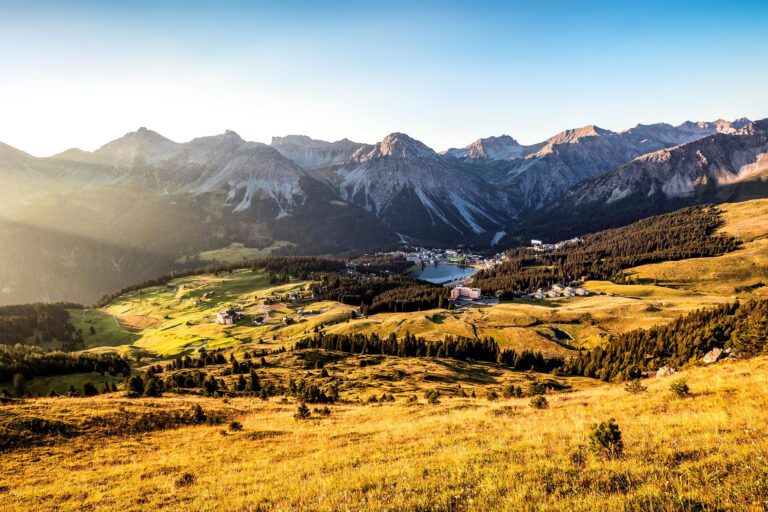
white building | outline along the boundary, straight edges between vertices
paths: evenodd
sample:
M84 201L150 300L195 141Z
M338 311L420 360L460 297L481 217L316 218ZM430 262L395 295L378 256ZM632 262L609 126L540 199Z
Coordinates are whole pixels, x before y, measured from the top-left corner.
M451 299L455 300L460 298L465 299L476 300L481 298L482 294L481 289L477 288L473 288L464 286L457 286L451 290Z

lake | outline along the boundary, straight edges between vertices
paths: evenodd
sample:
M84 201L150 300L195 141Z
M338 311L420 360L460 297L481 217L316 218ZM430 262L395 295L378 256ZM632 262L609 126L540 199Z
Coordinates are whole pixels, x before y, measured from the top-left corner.
M453 281L473 275L479 269L472 267L461 267L454 264L440 263L436 266L427 266L422 270L417 270L408 274L409 277L426 281L436 284L442 284Z

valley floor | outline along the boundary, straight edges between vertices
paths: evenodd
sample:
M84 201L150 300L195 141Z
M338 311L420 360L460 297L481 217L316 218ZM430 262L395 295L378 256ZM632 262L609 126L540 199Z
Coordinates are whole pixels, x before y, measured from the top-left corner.
M307 420L294 420L297 402L243 398L219 399L172 395L154 399L128 399L116 394L89 398L34 399L0 405L0 425L6 428L16 423L51 425L70 424L76 427L66 438L41 433L44 443L23 449L7 449L0 457L0 498L4 510L124 510L526 510L663 511L708 510L756 511L768 508L768 357L692 368L683 373L694 396L674 399L668 388L675 377L647 379L648 392L634 396L616 384L598 384L548 396L549 409L532 409L527 398L501 399L443 397L440 404L410 404L400 395L394 403L370 404L350 400L330 407L329 417L315 413ZM624 456L610 461L589 452L588 435L591 424L615 417L624 437ZM174 424L173 412L189 412L196 403L210 416L221 415L219 425ZM231 421L241 422L242 431L228 426Z

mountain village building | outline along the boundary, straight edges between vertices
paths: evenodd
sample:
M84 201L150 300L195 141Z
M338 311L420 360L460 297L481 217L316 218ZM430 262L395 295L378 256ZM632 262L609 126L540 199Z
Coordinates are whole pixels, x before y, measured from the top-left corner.
M473 288L464 286L457 286L451 290L450 298L454 300L460 299L477 300L481 298L482 294L481 289L477 288Z

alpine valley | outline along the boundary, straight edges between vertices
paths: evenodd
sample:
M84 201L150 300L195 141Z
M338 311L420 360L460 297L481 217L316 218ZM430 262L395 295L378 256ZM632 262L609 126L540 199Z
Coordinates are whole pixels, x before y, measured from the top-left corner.
M229 248L241 248L247 257L290 254L352 256L405 243L429 247L467 246L479 249L514 246L533 237L551 241L632 222L645 217L700 203L734 202L768 196L768 121L741 120L642 125L617 133L593 125L566 130L536 144L524 145L507 135L479 139L465 147L437 152L405 133L392 133L373 145L344 140L330 143L296 135L273 138L270 145L246 141L232 131L179 143L143 127L90 152L74 149L45 158L38 158L0 143L0 304L65 300L93 303L100 295L169 271L199 267L219 258L210 255Z

